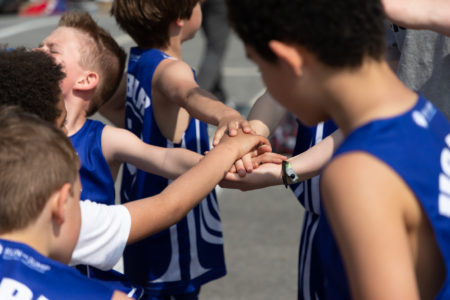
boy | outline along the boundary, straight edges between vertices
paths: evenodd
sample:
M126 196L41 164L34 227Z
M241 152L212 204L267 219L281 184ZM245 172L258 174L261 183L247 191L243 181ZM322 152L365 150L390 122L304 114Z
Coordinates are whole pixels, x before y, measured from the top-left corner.
M34 114L39 114L40 118L48 122L60 124L62 129L64 127L66 112L59 85L65 77L60 66L56 65L52 59L46 55L40 53L28 52L24 47L9 51L0 47L0 104L17 106L21 107L24 111Z
M64 129L64 121L66 114L65 108L59 87L62 80L65 76L61 69L61 66L56 64L52 57L41 51L27 51L23 49L18 49L11 51L0 51L0 105L16 106ZM117 263L123 252L125 244L135 242L160 230L159 224L155 222L136 205L139 201L124 205L115 205L109 206L98 204L88 200L80 202L82 223L80 236L71 259L71 265L85 264L94 266L103 270L109 270ZM167 209L167 205L157 205L147 210L152 214L158 215ZM172 206L165 216L171 219L174 212L179 210L178 206ZM267 153L260 157L263 161ZM153 200L145 199L148 203ZM17 85L20 80L21 84Z
M317 230L320 219L320 207L319 176L316 176L330 157L339 139L336 127L331 120L311 127L305 126L299 122L295 147L291 158L287 160L290 165L283 164L281 165L266 163L242 177L235 173L227 173L226 180L221 183L221 187L237 188L244 190L249 190L283 184L288 188L288 184L304 208L303 223L300 239L298 262L298 299L323 299L323 277L318 249L318 240ZM248 116L248 120L256 133L265 136L269 136L286 112L266 91L254 104ZM236 169L245 172L247 160L245 155L242 160L235 163ZM286 174L296 174L292 179Z
M192 38L199 29L201 22L201 9L199 0L173 0L169 1L155 0L135 0L131 1L113 1L112 13L120 27L132 37L138 46L131 49L128 67L126 111L125 126L145 142L156 146L169 147L182 147L198 152L208 151L209 145L206 122L218 126L218 133L213 143L217 144L225 126L229 127L229 133L233 135L237 127L243 127L245 132L249 132L248 123L234 110L224 105L208 92L200 88L196 81L193 71L182 59L182 43ZM124 254L125 273L132 279L144 285L148 294L156 299L173 296L185 299L197 299L201 285L226 274L223 250L223 241L217 200L214 190L206 197L204 201L175 226L144 241L128 247ZM123 169L121 200L125 203L144 197L160 193L171 182L164 178L135 170L126 164Z
M80 184L78 176L79 161L69 141L62 131L30 114L25 113L16 108L2 106L0 110L0 227L0 298L5 299L77 299L84 298L107 299L129 299L125 294L115 291L111 288L83 276L73 269L63 264L68 262L77 241L80 227L80 211L79 202ZM54 261L50 257L61 262Z
M48 258L52 258L65 263L69 261L79 235L81 222L79 197L81 188L78 174L79 162L77 155L63 132L46 122L12 107L1 107L0 112L0 182L1 189L0 204L0 294L3 298L12 298L79 299L83 297L91 299L126 299L125 295L81 275L74 270ZM217 146L201 163L172 184L164 193L154 197L152 201L135 201L131 206L148 209L147 204L153 202L159 207L171 202L178 207L171 218L185 214L183 204L194 198L201 199L220 179L238 156L264 140L263 137L239 135L227 141L223 147ZM169 211L163 211L161 215L154 214L156 222L166 218ZM193 185L202 176L206 184L198 186Z
M325 279L325 298L334 299L371 299L446 299L450 297L450 287L446 270L450 264L448 229L450 225L449 201L450 187L448 162L450 133L449 121L427 100L406 88L393 73L384 59L384 14L382 5L379 0L311 1L268 0L263 2L251 0L227 0L230 20L245 44L247 54L259 67L267 87L273 97L306 124L311 125L332 118L343 132L344 140L323 172L321 179L321 190L324 209L319 226L320 252Z
M66 127L71 140L81 160L81 167L80 171L82 186L81 199L89 199L96 202L107 204L114 204L114 181L121 163L126 161L144 170L174 179L200 160L201 155L193 152L180 149L168 149L146 145L130 132L105 125L101 122L88 119L105 101L111 97L120 81L125 62L125 53L117 44L108 32L99 27L88 13L73 12L63 15L60 20L58 28L44 40L40 48L53 56L57 62L62 65L67 75L61 85L67 112Z

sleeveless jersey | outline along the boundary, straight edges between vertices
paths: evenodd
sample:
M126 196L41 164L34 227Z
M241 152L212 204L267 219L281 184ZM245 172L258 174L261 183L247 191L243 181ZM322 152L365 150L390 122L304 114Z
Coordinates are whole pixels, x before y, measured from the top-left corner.
M124 253L125 274L129 276L132 280L144 286L148 294L156 296L192 292L199 289L202 284L225 275L225 268L221 225L216 195L213 190L199 205L189 212L187 216L177 224L168 229L127 247ZM155 69L163 59L173 59L159 50L151 49L131 48L127 80L126 121L126 127L145 142L154 145L164 147L183 147L202 154L209 149L209 141L206 124L192 118L185 132L181 144L175 144L165 138L158 127L154 115L151 96L152 92L152 80ZM123 178L121 192L121 199L123 203L158 194L170 183L168 179L144 172L129 164L125 164L123 170Z
M306 300L313 299L323 299L323 277L317 243L318 239L316 234L320 218L320 203L321 201L319 187L319 182L320 176L316 176L303 182L290 186L299 201L305 208L304 213L302 230L300 237L299 255L298 278L298 299ZM307 150L321 141L337 129L336 125L331 120L324 123L320 123L316 126L310 127L304 125L298 122L298 129L296 143L293 154L293 156L297 155Z
M90 299L111 299L114 290L106 286L99 282L89 279L78 273L75 269L50 259L42 255L30 247L24 244L0 239L0 299L37 299L41 300L50 299L65 299L69 300Z
M431 224L447 270L450 270L450 125L446 117L421 95L416 105L409 111L396 117L377 120L369 123L357 129L350 134L336 152L335 157L353 151L363 151L381 160L399 175L413 192L420 203ZM340 255L330 227L323 212L323 223L321 220L319 228L321 257L324 261L324 273L326 277L326 295L328 299L350 299L349 287ZM435 299L450 299L450 278L447 273L444 284L439 294Z
M69 137L81 161L80 177L82 188L80 199L84 200L88 199L92 201L109 205L114 204L115 196L114 180L113 180L109 166L103 155L101 140L102 134L105 124L95 120L87 119L82 128L76 133Z
M80 177L82 188L80 199L84 200L88 199L95 202L109 205L113 205L115 201L115 192L114 181L111 174L110 169L103 155L101 143L102 134L105 124L95 120L87 119L82 128L76 133L70 137L72 144L77 152L81 162ZM129 282L127 278L114 270L104 271L85 265L79 265L75 267L83 274L90 278L98 279L113 289L121 291L136 299L140 299L143 293L142 288L135 284Z

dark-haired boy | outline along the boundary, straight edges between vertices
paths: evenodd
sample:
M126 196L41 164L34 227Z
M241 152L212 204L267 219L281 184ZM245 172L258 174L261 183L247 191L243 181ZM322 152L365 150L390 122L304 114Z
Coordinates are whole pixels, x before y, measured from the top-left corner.
M132 37L138 46L131 49L128 67L126 111L125 127L134 133L147 143L163 147L181 147L202 153L210 148L206 122L220 127L213 144L217 144L218 138L228 125L231 136L239 126L249 133L248 124L238 112L224 105L208 92L200 88L196 81L193 71L182 59L182 43L192 38L200 27L202 18L200 0L131 0L118 0L113 2L112 13L120 27ZM145 285L147 293L156 299L165 299L170 296L181 299L197 299L201 285L225 275L225 268L222 231L216 194L213 190L199 206L195 207L181 222L167 230L127 248L124 254L125 273L133 280ZM164 178L136 170L128 164L124 166L121 196L123 202L127 203L136 199L160 193L171 181Z
M324 208L319 224L320 252L325 279L325 297L329 299L410 299L446 299L450 297L450 284L447 271L450 265L450 166L450 123L428 100L404 87L384 60L384 11L380 0L309 1L301 0L271 0L267 1L243 0L227 0L231 22L244 42L248 56L257 64L268 89L273 97L306 124L311 125L332 118L343 132L344 140L322 173L321 186Z

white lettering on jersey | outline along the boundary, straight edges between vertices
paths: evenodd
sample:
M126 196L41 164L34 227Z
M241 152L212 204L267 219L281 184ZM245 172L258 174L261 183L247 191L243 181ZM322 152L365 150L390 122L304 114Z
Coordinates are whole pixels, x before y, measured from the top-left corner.
M33 296L33 294L31 290L25 285L13 279L4 277L0 283L0 299L11 300L32 300Z
M139 80L135 78L132 74L127 74L127 98L130 98L133 105L133 110L135 114L138 113L141 119L144 115L144 110L150 106L150 99L143 88L140 85Z
M25 285L20 282L10 278L4 277L0 283L0 299L5 300L33 300L33 294L31 290ZM36 300L49 300L46 296L40 295Z
M444 216L450 217L450 134L448 134L445 139L447 146L442 150L441 154L440 161L442 172L439 177L439 198L438 202L439 208L439 213Z

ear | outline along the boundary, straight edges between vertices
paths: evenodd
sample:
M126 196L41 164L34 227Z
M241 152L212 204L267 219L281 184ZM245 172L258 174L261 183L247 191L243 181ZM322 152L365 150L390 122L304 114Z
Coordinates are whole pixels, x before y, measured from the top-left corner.
M58 225L62 225L65 222L67 210L66 208L66 204L70 197L70 193L72 188L72 184L66 183L60 188L52 195L52 210L51 210L53 218Z
M90 71L86 71L83 75L79 77L75 84L74 89L76 90L83 91L87 91L95 89L99 83L99 76L96 72Z
M303 57L298 48L292 45L281 42L280 41L272 40L268 45L274 54L282 61L286 63L291 68L295 75L300 76L303 74Z
M178 27L183 27L185 24L185 20L180 18L179 18L175 21L175 25Z

